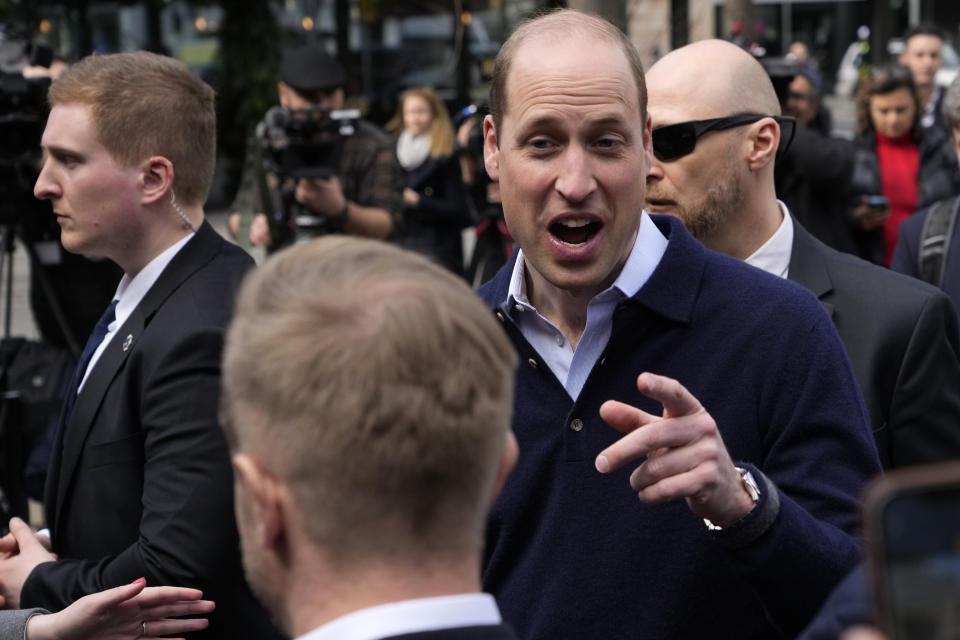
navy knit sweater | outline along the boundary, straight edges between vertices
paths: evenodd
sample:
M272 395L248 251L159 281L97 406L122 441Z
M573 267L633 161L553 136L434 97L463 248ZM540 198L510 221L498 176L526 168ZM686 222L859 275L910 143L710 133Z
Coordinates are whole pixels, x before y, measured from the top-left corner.
M651 278L633 298L623 301L614 312L611 339L575 403L516 328L504 304L515 257L479 292L501 319L520 353L513 427L520 445L519 463L490 513L483 588L495 595L506 619L525 639L716 638L772 638L796 636L837 582L860 560L857 526L858 499L865 482L880 469L862 400L836 331L814 296L798 286L701 247L674 217L652 217L669 240L667 251ZM762 493L759 505L743 521L721 532L709 532L682 500L660 505L642 505L627 482L634 465L604 476L594 469L594 456L622 435L600 420L597 409L606 399L617 399L657 414L662 408L636 390L636 375L645 371L670 376L684 384L712 415L735 462L756 470ZM575 418L584 424L578 431L570 427Z

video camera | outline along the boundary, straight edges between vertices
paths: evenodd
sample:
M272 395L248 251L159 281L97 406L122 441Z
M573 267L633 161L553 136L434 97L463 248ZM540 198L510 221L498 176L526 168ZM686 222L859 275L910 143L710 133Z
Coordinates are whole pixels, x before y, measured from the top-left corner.
M293 110L277 107L272 108L265 116L263 170L260 174L265 183L260 185L265 211L272 212L268 216L274 248L339 231L339 227L327 217L318 214L296 201L295 194L297 180L317 178L327 179L339 174L344 142L355 133L360 114L357 110L332 110L315 107Z
M47 107L46 102L50 79L46 77L25 78L21 72L25 65L49 67L53 57L52 50L48 46L33 44L24 38L22 30L10 25L0 24L0 140L4 140L0 147L0 224L12 225L18 223L25 213L36 209L36 201L33 196L33 186L38 175L39 161L41 156L40 142L46 119Z
M759 60L770 78L775 90L778 100L781 105L785 104L789 95L789 87L794 78L801 73L801 66L795 61L789 58L783 57L764 57Z

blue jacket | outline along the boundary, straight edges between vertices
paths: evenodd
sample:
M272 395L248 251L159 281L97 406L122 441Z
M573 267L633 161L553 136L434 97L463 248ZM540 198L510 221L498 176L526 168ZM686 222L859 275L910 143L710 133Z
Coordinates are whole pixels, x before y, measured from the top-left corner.
M670 243L650 281L615 310L610 341L575 403L515 327L504 303L516 256L479 292L502 320L520 354L513 428L520 445L519 461L492 510L488 525L483 588L496 596L505 618L523 638L792 638L804 627L832 588L860 559L857 525L858 498L864 483L880 469L862 401L836 330L816 299L803 288L703 248L674 217L652 216ZM745 519L721 532L709 532L682 500L653 506L640 503L627 482L634 465L604 476L594 470L594 456L621 436L598 417L600 403L614 398L659 414L661 407L638 392L635 377L644 370L669 376L683 383L714 417L734 461L755 471L761 486L761 501ZM575 417L582 421L582 429L570 428Z

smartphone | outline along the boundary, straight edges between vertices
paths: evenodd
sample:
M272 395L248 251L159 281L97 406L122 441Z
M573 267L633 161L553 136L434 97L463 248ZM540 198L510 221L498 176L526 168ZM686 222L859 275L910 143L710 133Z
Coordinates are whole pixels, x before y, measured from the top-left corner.
M873 208L884 208L888 207L890 203L888 198L882 195L870 195L867 199L867 206Z
M864 504L865 528L870 571L878 622L893 640L960 639L960 461L894 471L870 485Z

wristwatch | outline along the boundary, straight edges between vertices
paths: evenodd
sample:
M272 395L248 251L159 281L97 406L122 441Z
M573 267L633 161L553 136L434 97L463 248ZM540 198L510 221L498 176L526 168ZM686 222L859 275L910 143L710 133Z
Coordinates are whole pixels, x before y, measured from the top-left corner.
M759 500L760 494L759 486L752 474L748 469L741 467L734 467L740 475L744 487L753 501L754 508ZM708 530L715 531L723 530L724 528L713 523L707 519L703 519ZM750 513L749 511L744 517Z

